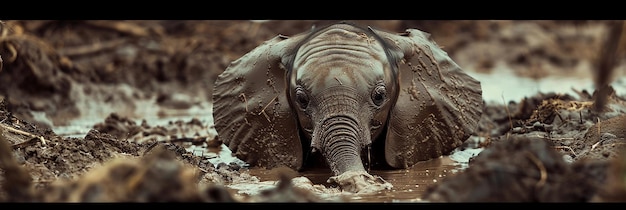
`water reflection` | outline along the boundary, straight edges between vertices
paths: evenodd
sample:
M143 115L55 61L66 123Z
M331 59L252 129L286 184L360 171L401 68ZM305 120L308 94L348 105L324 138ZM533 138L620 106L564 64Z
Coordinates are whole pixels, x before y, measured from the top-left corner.
M393 189L388 192L382 192L377 194L362 196L354 200L358 201L369 202L413 202L420 201L423 194L426 190L428 186L440 181L449 175L454 174L457 170L462 168L462 164L450 159L447 155L439 158L427 161L419 162L410 168L402 170L371 171L372 174L380 176L384 179L393 184Z

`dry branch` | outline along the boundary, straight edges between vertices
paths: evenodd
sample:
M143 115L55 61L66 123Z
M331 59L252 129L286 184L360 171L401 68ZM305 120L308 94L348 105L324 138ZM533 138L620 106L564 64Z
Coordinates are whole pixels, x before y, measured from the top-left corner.
M0 124L0 127L6 129L7 131L22 135L27 136L33 138L30 140L13 146L14 147L20 147L20 145L25 144L31 144L27 142L33 141L32 140L33 139L35 139L45 145L46 143L45 138L44 140L43 136L38 136L24 131L18 130L4 124Z
M537 190L538 190L545 185L547 178L547 171L545 167L541 161L533 154L527 151L525 152L526 156L538 167L540 174L540 179L536 184L535 186Z
M70 47L59 49L58 52L61 55L68 56L68 57L84 55L89 54L93 54L99 52L108 50L112 50L120 46L126 42L126 40L124 39L118 39L114 40L105 42L98 42L93 44L85 45L74 47Z
M85 21L86 24L93 26L117 31L121 33L127 34L139 37L149 36L149 31L142 27L138 25L132 23L120 21L114 21L98 20L96 21Z
M607 102L607 99L610 92L610 78L614 69L616 61L617 53L618 46L620 45L620 38L621 38L624 25L624 21L611 21L608 23L609 27L608 38L606 39L599 55L597 58L597 73L595 79L595 83L597 91L597 95L595 99L593 110L597 112L602 112Z
M2 188L9 196L9 201L25 201L29 200L32 196L32 178L28 172L28 171L21 167L18 162L14 159L13 155L13 151L5 138L3 133L4 129L0 128L0 169L4 170L4 180L2 184Z

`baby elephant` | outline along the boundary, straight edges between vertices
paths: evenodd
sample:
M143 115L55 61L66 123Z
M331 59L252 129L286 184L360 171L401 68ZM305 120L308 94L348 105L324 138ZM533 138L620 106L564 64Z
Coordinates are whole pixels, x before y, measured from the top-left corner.
M237 157L251 165L269 168L285 165L299 171L311 157L322 157L335 175L328 180L338 183L344 191L365 192L387 189L392 186L381 178L368 174L363 164L379 163L392 168L408 168L417 162L447 155L470 136L476 128L483 109L482 90L479 82L463 72L455 62L431 39L429 34L415 29L409 29L402 33L392 33L341 22L290 37L279 35L269 40L233 62L228 67L216 80L213 98L215 127L221 139Z

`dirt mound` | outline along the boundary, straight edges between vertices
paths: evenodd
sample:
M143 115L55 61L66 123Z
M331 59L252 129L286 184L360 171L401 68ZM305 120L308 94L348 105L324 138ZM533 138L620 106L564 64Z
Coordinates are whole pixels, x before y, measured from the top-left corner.
M608 164L604 161L594 162L577 162L573 164L566 163L560 154L550 146L548 142L540 138L518 137L510 137L512 138L495 143L470 161L470 167L463 172L452 177L438 185L429 189L423 198L435 202L585 202L590 200L604 181Z

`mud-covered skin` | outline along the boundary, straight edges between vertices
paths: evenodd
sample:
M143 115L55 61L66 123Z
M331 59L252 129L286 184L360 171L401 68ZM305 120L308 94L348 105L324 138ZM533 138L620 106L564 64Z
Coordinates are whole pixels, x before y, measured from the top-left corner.
M290 37L278 36L266 42L235 61L217 78L213 96L215 127L220 137L236 156L252 165L270 168L281 166L301 169L310 152L319 152L336 177L348 172L356 172L360 174L341 179L340 186L365 185L379 185L378 189L388 189L389 185L384 180L367 174L362 162L371 160L361 156L361 152L373 146L371 155L394 168L408 168L417 162L446 155L468 138L476 128L483 106L480 83L466 74L422 31L410 29L400 35L343 23L339 23ZM356 186L344 190L359 192L366 187Z

